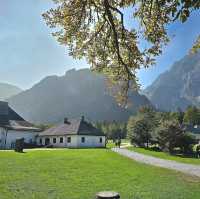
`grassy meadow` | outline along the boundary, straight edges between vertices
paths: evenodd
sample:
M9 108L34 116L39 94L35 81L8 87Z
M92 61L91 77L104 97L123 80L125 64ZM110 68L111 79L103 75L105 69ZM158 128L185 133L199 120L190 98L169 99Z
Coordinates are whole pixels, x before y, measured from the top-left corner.
M113 190L120 193L122 199L200 199L200 179L185 175L177 172L138 163L117 154L107 149L76 149L72 150L64 149L62 150L32 150L25 153L6 152L0 151L0 199L60 199L94 199L95 193L104 190Z
M200 159L187 157L181 156L170 155L170 154L163 152L154 151L143 148L135 147L128 147L128 149L133 151L147 155L149 155L155 157L164 159L171 160L183 163L192 164L200 165Z

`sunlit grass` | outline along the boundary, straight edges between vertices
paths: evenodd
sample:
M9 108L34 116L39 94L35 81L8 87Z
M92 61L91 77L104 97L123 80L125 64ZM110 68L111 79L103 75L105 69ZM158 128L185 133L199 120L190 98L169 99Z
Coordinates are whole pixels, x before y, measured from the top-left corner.
M65 150L29 151L25 153L5 152L0 152L0 199L74 199L94 199L95 193L104 190L113 190L120 193L122 199L174 199L200 199L200 180L186 175L165 169L141 164L117 154L108 149L67 149Z

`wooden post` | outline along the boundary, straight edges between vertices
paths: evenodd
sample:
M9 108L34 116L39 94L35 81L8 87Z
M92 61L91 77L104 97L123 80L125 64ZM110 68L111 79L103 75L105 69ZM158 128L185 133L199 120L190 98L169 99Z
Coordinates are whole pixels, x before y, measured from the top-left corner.
M105 192L100 192L96 194L96 199L120 199L120 197L119 193L118 193L111 191L103 191Z

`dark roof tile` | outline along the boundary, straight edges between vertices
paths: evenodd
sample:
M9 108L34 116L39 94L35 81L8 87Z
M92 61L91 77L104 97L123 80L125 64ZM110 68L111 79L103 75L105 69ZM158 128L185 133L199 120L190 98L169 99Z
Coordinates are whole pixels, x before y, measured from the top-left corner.
M40 131L40 129L35 127L34 126L34 125L30 123L25 120L11 108L9 107L7 102L1 102L0 100L0 126L8 128L10 130L14 130L31 131Z
M40 133L39 136L47 136L64 135L90 135L103 136L105 135L91 124L87 122L82 120L83 119L75 120L77 119L72 119L67 121L69 122L67 123L59 124Z

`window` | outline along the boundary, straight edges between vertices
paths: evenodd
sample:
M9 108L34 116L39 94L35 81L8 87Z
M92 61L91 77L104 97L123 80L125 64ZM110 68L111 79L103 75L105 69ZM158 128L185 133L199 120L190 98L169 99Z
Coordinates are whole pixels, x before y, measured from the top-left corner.
M53 142L55 145L56 141L56 138L53 138Z
M42 138L40 138L39 143L42 144Z
M49 138L45 138L45 145L49 145L50 143L50 139Z
M67 137L67 142L70 143L71 143L71 137Z
M85 137L82 137L81 140L82 143L85 143Z
M63 143L63 137L60 137L60 143Z
M102 143L102 137L100 137L99 142Z

